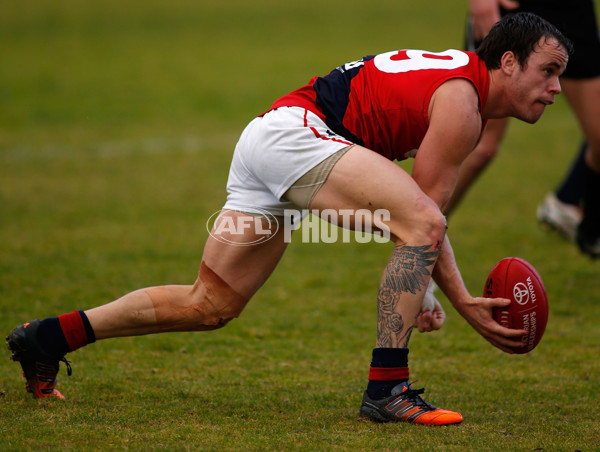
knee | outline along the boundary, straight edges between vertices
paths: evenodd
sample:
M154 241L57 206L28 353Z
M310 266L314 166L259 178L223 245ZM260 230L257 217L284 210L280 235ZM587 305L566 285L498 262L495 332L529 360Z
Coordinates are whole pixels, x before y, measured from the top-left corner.
M154 308L158 330L162 332L171 331L202 331L218 329L224 326L233 319L239 316L249 300L237 293L224 281L209 268L202 263L198 278L192 287L184 291L162 286L146 289L146 293L151 297Z
M440 246L445 236L447 225L446 219L436 204L433 203L427 207L422 214L422 219L424 239L425 243L430 243L436 247Z
M222 327L241 314L249 299L247 299L236 292L222 279L207 266L202 262L198 278L192 289L190 296L190 306L192 310L191 318L196 322L196 329L217 329Z
M191 323L190 330L202 331L222 328L232 320L240 316L247 302L248 301L235 294L228 294L226 297L221 294L216 294L209 288L205 288L197 293L192 293L189 302L190 311L189 319Z
M424 194L418 199L417 204L413 210L411 218L407 225L402 228L406 230L398 237L402 242L421 245L428 244L435 248L439 247L443 241L446 232L447 226L446 218L441 211L435 202Z

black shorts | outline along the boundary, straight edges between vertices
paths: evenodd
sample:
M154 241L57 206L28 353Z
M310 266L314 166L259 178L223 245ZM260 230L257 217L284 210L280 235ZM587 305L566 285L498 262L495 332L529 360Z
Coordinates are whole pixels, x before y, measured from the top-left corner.
M520 6L517 10L509 11L503 11L503 13L518 12L531 12L547 20L559 29L574 45L574 53L570 55L566 70L562 77L574 79L587 79L600 76L600 38L593 0L520 0ZM469 38L467 31L467 44Z

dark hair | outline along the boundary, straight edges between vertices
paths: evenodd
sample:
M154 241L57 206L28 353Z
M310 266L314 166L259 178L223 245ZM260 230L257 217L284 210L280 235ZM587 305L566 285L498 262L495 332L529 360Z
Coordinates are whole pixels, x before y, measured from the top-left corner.
M573 44L559 30L543 18L531 13L518 13L506 15L495 24L476 50L477 55L482 59L488 69L498 69L501 64L501 58L505 52L512 51L515 55L520 66L524 68L529 57L542 38L549 39L555 39L570 55L573 51Z

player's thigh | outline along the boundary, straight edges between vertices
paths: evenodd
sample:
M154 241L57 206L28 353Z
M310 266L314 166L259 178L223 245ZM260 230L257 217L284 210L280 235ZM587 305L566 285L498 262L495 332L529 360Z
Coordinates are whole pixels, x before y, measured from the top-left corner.
M276 218L267 218L230 210L224 210L213 227L205 246L202 259L206 265L238 293L249 299L266 281L276 266L287 246L281 220Z
M592 79L580 80L564 79L562 82L564 92L575 113L582 128L586 140L588 144L588 154L586 157L588 164L596 170L600 170L600 77L596 77Z
M377 211L389 211L389 221L385 221L392 234L402 240L407 241L418 231L428 232L425 223L440 223L445 229L445 221L436 203L423 192L411 176L403 169L393 162L378 154L361 146L354 146L336 163L326 181L316 194L311 204L311 209L335 211L369 211L373 213Z
M600 76L595 78L578 80L574 79L563 79L561 82L564 92L576 115L589 142L593 142L600 146Z

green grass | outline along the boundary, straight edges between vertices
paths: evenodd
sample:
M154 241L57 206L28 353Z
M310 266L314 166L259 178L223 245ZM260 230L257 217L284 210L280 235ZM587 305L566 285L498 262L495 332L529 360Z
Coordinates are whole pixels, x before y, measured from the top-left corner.
M0 367L0 449L5 450L532 450L597 450L600 446L598 395L600 342L599 264L582 257L572 245L537 226L534 213L538 201L557 184L581 137L572 113L561 98L535 126L513 123L500 156L451 219L449 233L467 285L474 294L481 293L488 270L503 256L518 255L534 263L545 281L550 299L550 319L544 339L535 351L525 356L509 356L489 346L447 304L448 322L437 334L414 335L411 344L411 376L427 388L426 398L437 405L461 411L466 421L459 427L433 429L404 425L378 425L358 420L357 413L375 340L377 283L390 251L389 244L291 244L278 269L236 322L217 332L169 334L102 341L72 355L73 377L61 370L59 381L68 401L32 400L24 391L18 365L6 359ZM163 283L189 283L194 280L207 234L204 222L223 204L228 166L235 140L248 120L268 107L274 99L337 65L364 55L405 46L438 50L461 45L464 6L448 2L400 2L233 0L225 2L160 1L40 2L2 2L0 10L0 328L4 333L23 321L98 306L136 288Z

